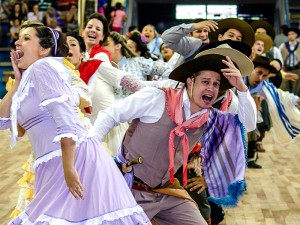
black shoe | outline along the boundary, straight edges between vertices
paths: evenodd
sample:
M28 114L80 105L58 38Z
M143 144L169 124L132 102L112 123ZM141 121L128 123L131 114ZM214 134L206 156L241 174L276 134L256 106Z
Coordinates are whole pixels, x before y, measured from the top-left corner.
M250 161L249 163L248 161L248 168L261 169L262 167L262 166L258 164L254 161Z

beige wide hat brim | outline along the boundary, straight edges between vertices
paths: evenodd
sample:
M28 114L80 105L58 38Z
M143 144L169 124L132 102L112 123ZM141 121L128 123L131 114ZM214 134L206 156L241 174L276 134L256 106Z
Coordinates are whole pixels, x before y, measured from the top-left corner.
M220 90L226 90L232 87L227 78L223 77L222 69L229 68L222 61L227 55L231 59L241 72L242 76L246 76L250 75L254 67L253 63L247 56L240 52L236 50L231 48L228 44L224 44L214 48L203 51L196 55L195 58L189 61L182 64L176 68L170 73L169 78L178 81L185 83L187 79L196 73L205 70L215 71L221 75Z
M264 42L264 49L263 53L267 52L268 51L272 48L273 44L273 41L269 35L265 34L256 34L255 37L255 43L258 39L259 40Z
M222 45L218 47L217 48L209 49L198 54L197 54L195 58L201 56L209 54L216 54L220 55L227 56L235 63L240 71L242 76L246 76L250 75L254 68L254 66L251 60L245 55L239 51L236 50L229 47L229 49L226 45L222 46Z
M251 47L253 46L254 40L254 32L251 26L245 21L241 20L237 18L227 18L225 19L224 19L217 21L219 29L213 32L209 32L209 36L210 42L214 42L219 40L218 39L219 34L220 34L226 30L232 28L240 31L242 35L242 42L249 45Z

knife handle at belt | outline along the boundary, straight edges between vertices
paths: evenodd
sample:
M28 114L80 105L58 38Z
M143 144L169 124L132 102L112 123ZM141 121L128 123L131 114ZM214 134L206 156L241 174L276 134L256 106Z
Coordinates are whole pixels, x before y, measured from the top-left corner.
M124 165L127 167L128 167L135 164L142 164L143 160L143 158L142 157L138 157L136 158L135 158L129 161Z

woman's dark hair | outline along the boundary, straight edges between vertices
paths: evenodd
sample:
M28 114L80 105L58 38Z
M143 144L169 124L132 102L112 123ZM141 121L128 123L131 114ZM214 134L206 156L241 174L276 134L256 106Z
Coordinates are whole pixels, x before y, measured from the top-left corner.
M66 42L66 37L62 32L54 30L39 23L34 23L26 22L28 23L23 23L20 28L20 29L31 28L29 27L34 28L37 34L37 36L40 40L39 44L40 43L41 47L46 48L50 48L51 50L49 56L60 57L64 57L68 55L69 49ZM59 34L56 42L56 37L53 36L56 32ZM55 44L56 46L56 54L55 51Z
M109 35L109 31L110 31L108 26L108 22L105 16L99 13L95 13L91 14L88 18L87 23L86 21L85 26L86 27L88 23L91 19L96 19L102 22L103 26L103 33L104 39L98 44L102 45L106 40L108 35Z
M86 52L86 46L83 38L76 33L72 32L68 32L66 35L67 38L69 36L74 38L78 41L80 49L80 52Z
M111 32L110 33L108 37L110 37L116 45L117 44L121 44L122 46L121 51L123 56L126 56L124 57L129 58L136 57L136 54L127 46L126 41L123 36L120 33L113 31Z
M12 8L12 13L15 13L15 9L16 5L19 5L20 10L19 13L22 14L23 14L22 9L21 3L18 2L14 3L14 4Z
M128 29L129 32L131 32L137 29L137 26L135 25L131 25Z
M145 58L151 58L151 54L148 48L146 43L142 41L142 38L140 33L136 31L134 31L130 33L129 39L135 42L136 44L137 51L140 51L141 52L141 56L143 56Z
M122 4L119 2L118 1L115 5L115 9L118 10L122 8Z

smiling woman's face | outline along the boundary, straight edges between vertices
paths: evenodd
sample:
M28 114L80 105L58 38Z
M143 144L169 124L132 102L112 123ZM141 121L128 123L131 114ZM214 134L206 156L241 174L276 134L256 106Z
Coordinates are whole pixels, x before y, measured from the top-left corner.
M84 30L82 36L83 37L88 50L88 51L91 50L92 47L100 43L104 38L103 27L103 23L99 20L94 18L90 20Z

